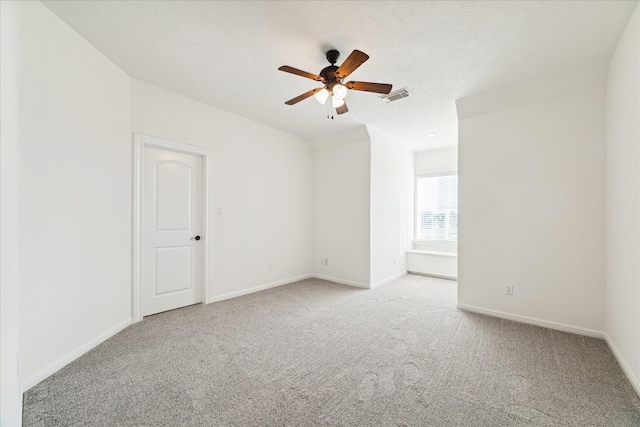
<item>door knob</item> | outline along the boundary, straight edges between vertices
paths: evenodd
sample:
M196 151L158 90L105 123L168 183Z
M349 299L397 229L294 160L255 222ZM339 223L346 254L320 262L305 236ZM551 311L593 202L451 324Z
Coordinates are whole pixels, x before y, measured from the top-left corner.
M198 236L192 237L191 240L194 240L199 241L201 238L199 235Z

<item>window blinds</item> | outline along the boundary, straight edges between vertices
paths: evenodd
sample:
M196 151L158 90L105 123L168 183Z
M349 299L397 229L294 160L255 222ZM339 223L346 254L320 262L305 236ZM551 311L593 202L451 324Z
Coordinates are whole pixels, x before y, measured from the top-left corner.
M417 178L417 195L416 199L417 213L417 240L452 241L457 241L458 215L458 175L441 175L439 176L423 176Z

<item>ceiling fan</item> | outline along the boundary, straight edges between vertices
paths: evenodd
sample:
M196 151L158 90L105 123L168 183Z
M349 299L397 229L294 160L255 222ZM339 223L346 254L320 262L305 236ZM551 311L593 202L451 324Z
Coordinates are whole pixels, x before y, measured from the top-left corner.
M322 69L318 75L306 72L286 65L278 68L278 70L294 74L324 83L324 87L313 89L285 102L288 105L293 105L301 101L314 95L321 104L325 104L330 98L331 108L335 108L337 114L345 114L348 110L345 100L348 90L353 90L387 94L393 89L391 84L351 81L343 83L343 79L348 76L367 60L370 56L358 50L354 50L339 67L335 65L340 54L338 50L329 50L326 54L327 59L331 65Z

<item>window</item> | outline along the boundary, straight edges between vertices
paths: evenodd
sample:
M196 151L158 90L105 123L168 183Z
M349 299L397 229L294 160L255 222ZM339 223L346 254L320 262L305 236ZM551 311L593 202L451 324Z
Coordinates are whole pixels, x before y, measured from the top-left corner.
M417 178L416 192L417 222L417 240L440 241L457 241L458 215L458 175L451 175L421 176Z

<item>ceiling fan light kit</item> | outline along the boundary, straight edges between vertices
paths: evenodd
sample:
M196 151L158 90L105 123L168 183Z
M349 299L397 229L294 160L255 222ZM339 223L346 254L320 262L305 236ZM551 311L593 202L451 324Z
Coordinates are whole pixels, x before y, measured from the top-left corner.
M348 91L347 87L339 83L338 83L333 86L332 91L334 97L340 99L344 99L346 96Z
M285 65L278 68L279 70L304 77L316 81L324 83L325 87L313 89L305 93L285 102L286 105L293 105L313 95L320 104L327 104L328 99L331 98L331 108L336 110L338 115L348 112L348 110L345 100L348 90L352 90L386 94L390 92L392 88L391 84L350 81L344 84L342 80L353 72L369 58L368 55L358 50L354 50L339 67L335 65L339 57L340 53L336 50L329 50L326 54L327 59L331 65L325 68L317 75ZM333 118L331 113L327 116Z
M328 90L326 88L322 88L320 91L316 92L314 96L318 101L320 104L324 105L326 101L330 94Z

